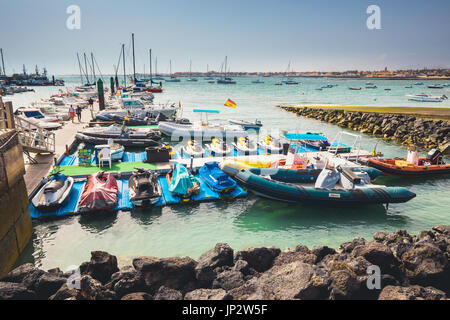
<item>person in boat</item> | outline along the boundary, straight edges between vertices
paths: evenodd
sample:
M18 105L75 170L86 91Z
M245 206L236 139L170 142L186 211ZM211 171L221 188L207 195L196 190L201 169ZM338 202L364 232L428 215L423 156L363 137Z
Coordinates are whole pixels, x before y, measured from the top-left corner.
M415 165L413 166L418 166L419 164L419 156L415 146L412 145L408 147L407 157L406 161Z

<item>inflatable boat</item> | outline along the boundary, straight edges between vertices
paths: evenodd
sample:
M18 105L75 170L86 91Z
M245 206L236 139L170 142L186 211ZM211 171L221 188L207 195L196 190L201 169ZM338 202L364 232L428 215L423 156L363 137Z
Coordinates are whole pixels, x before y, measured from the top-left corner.
M200 176L210 188L219 193L228 193L233 190L236 186L236 182L220 169L217 162L208 162L203 165L199 170L199 174Z
M97 145L108 144L110 139L115 143L127 147L135 147L142 148L140 147L159 146L158 142L151 139L140 139L118 138L105 138L89 136L79 133L78 132L75 136L76 139L87 144L93 145Z
M246 130L252 129L259 130L262 126L263 125L261 121L260 120L256 120L253 122L242 120L237 120L229 119L228 122L233 125L237 125L241 126Z
M74 180L72 177L68 177L58 172L51 176L47 183L45 183L32 199L32 203L34 207L38 210L42 212L48 212L56 210L60 207L68 200L70 192L73 186Z
M290 202L297 202L317 204L344 205L378 204L401 203L409 201L417 195L404 188L398 187L389 187L370 184L370 180L368 174L364 172L356 172L338 167L331 170L326 168L322 170L320 174L316 175L306 170L298 174L290 170L287 171L274 168L253 168L243 170L237 173L235 177L238 182L248 189L260 196L281 201Z
M416 165L404 158L379 159L373 158L367 158L367 165L382 171L386 175L414 177L440 176L450 174L450 164L446 164L443 159L442 154L438 149L433 149L428 152L427 157L419 157Z
M155 204L158 201L162 194L161 188L157 180L157 176L152 171L148 170L141 169L137 169L131 176L129 179L129 197L130 201L133 201L135 206L146 206Z
M78 205L78 213L89 213L97 211L111 211L115 209L117 203L118 191L118 185L116 180L111 173L99 172L89 176L81 195Z
M101 127L89 128L77 132L87 136L102 138L129 139L151 139L157 141L161 139L161 136L159 132L154 130L147 132L143 132L117 125L112 125L105 128Z

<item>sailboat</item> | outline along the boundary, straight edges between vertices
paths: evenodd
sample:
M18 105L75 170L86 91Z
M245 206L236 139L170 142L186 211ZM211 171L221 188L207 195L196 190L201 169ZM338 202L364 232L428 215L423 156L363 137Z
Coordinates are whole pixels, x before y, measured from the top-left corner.
M298 84L298 82L293 80L292 77L287 77L287 79L282 81L284 84L289 85L294 85ZM291 62L289 61L288 67L286 73L286 77L290 71Z
M154 80L153 82L152 73L152 49L149 49L150 68L149 73L150 77L149 81L150 85L145 87L145 91L155 93L159 93L163 91L161 86L161 82L159 86L153 86Z
M155 77L153 77L153 80L159 80L157 81L166 80L158 74L157 69L157 57L155 57Z
M169 82L181 82L179 81L181 80L172 74L172 70L171 59L169 63L170 73L170 79L167 79L164 81Z
M232 78L227 77L227 57L226 55L224 64L225 66L224 71L225 69L224 75L221 79L217 80L217 83L220 84L236 84L236 80L235 82Z
M205 77L204 80L211 80L209 81L214 80L214 78L209 76L209 66L207 63L207 73L208 77ZM211 82L214 83L214 82L215 81Z
M199 80L197 78L193 78L192 75L191 66L192 68L192 62L190 59L190 64L189 75L189 79L188 77L187 81L195 82Z

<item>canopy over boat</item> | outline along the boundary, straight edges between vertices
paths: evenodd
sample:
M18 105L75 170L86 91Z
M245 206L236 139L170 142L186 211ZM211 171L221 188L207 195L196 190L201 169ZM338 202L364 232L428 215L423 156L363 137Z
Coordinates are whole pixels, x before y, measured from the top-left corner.
M193 112L198 113L215 113L217 114L221 112L218 110L201 109L200 109L194 109Z
M317 134L308 134L288 133L282 133L282 134L286 139L291 140L310 140L321 141L325 141L329 140L325 137Z

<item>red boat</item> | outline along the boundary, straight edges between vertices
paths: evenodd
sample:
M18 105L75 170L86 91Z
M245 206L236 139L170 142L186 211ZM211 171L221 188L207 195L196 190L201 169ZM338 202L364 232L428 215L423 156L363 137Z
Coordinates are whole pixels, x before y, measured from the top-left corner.
M163 92L163 91L162 87L158 86L159 87L148 87L143 90L145 91L155 93L159 93Z
M89 176L88 180L84 187L78 206L78 213L86 213L96 211L103 211L105 210L110 211L115 209L117 203L118 187L117 180L109 173L99 172Z

